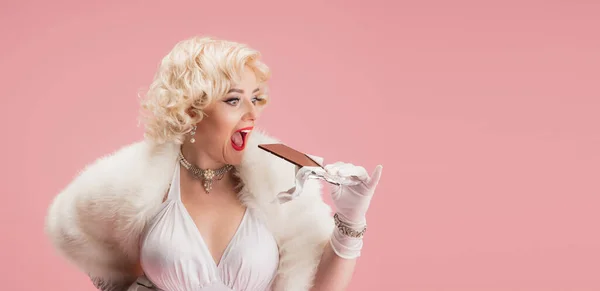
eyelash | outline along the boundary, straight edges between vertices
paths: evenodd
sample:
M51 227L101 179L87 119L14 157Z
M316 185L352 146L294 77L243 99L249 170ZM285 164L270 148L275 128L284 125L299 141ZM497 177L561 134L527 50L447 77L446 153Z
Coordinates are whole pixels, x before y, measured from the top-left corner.
M225 100L224 102L232 106L238 105L231 103L234 101L239 102L240 98L236 97L235 97ZM256 97L256 96L252 99L254 99L253 104L257 104L254 102L259 102L264 101L264 98Z

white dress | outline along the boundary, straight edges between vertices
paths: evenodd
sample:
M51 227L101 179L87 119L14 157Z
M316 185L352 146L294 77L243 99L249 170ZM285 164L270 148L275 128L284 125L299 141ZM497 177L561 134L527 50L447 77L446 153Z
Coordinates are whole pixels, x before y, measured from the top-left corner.
M276 274L279 261L278 247L275 239L263 223L247 208L242 220L236 232L226 248L218 265L214 260L196 225L183 204L180 197L180 167L178 162L167 197L156 215L150 222L141 238L140 244L141 248L140 259L146 278L159 290L170 291L258 291L269 290Z

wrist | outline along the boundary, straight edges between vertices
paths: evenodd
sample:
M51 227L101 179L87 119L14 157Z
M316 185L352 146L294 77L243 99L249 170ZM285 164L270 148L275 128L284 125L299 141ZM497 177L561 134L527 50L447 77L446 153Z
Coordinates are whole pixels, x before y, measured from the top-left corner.
M365 215L344 211L337 211L336 213L338 219L335 221L338 221L343 224L354 229L361 229L366 226L366 217ZM336 217L335 215L334 218Z
M363 244L363 237L366 231L366 220L363 219L363 222L357 223L345 221L343 216L337 213L334 215L335 227L330 240L330 243L333 250L339 257L346 259L354 259L360 256Z
M333 217L336 229L341 234L351 238L362 238L366 232L367 228L366 220L364 217L359 219L350 220L346 218L343 214L339 213L335 213Z

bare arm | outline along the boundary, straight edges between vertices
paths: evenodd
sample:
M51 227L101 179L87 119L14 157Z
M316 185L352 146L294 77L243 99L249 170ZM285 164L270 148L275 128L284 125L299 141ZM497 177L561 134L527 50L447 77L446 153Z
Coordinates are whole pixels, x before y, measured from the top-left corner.
M332 194L333 201L337 211L334 217L336 224L329 243L325 248L315 276L314 285L311 291L340 291L346 289L351 280L357 260L360 255L363 244L363 236L366 230L366 213L378 182L380 178L382 167L378 165L370 178L364 168L342 163L337 163L325 167L330 174L357 178L362 182L351 185L340 185Z
M325 248L319 265L317 271L314 285L311 289L311 291L330 291L345 290L348 286L351 280L353 274L357 259L345 259L337 255L333 250L330 243L328 243Z

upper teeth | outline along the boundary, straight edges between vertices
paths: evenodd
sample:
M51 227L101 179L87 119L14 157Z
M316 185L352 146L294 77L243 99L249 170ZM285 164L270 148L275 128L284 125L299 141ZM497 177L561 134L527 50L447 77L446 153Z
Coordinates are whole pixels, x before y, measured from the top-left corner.
M251 131L252 130L242 130L239 132L247 133Z

